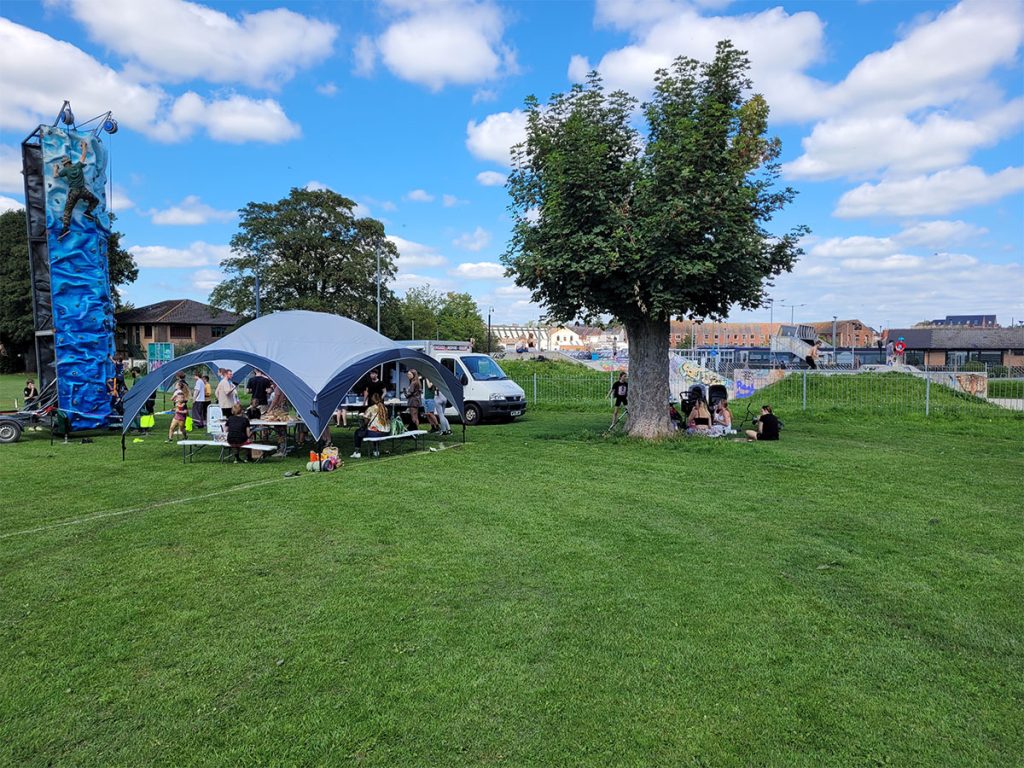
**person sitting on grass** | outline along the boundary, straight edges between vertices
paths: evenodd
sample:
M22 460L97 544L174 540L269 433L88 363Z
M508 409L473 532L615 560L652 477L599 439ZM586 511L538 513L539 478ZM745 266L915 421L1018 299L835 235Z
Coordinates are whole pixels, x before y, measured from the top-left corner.
M710 433L711 425L711 417L708 407L703 399L698 399L690 410L686 431L688 435L701 435L705 436Z
M668 410L669 408L670 425L673 430L679 430L683 428L683 421L680 414L673 404L669 401Z
M748 441L775 441L779 440L779 435L780 427L778 419L774 414L770 405L763 405L761 409L761 414L757 421L757 430L746 430Z
M382 401L380 394L374 393L371 399L371 404L362 415L365 424L357 429L354 435L354 451L350 458L361 458L361 445L364 438L368 436L374 436L390 434L390 423L387 410Z
M248 462L248 458L241 455L242 447L251 440L251 430L249 418L245 414L240 403L235 403L231 409L231 415L227 417L226 429L228 446L232 449L234 457L234 463Z
M716 403L714 411L712 415L712 433L716 436L722 436L735 433L732 427L732 415L726 400L721 400Z
M179 394L176 394L173 401L174 407L171 424L170 424L167 442L173 442L175 434L179 434L182 440L187 438L185 427L188 415L188 408L187 399Z

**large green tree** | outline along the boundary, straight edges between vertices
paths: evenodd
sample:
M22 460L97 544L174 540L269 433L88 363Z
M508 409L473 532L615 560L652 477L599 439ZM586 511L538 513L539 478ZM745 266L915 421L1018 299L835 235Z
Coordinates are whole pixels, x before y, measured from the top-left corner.
M239 230L230 241L232 255L220 264L228 278L214 288L210 298L212 304L246 315L255 314L255 278L259 273L261 313L289 309L303 309L341 314L375 328L376 321L376 281L378 253L379 257L383 301L387 283L394 277L397 248L386 239L383 223L368 217L359 218L354 215L355 202L333 191L293 188L287 197L273 203L248 203L240 212Z
M479 350L486 346L486 325L475 302L470 294L453 292L444 293L434 290L429 284L409 289L404 297L397 302L397 322L389 321L388 330L397 332L391 338L431 339L436 338L467 341L474 339Z
M6 359L0 365L11 367L18 355L26 353L32 348L34 329L33 323L27 229L25 210L8 211L0 215L0 331L0 341L6 353ZM115 311L123 308L119 287L134 282L138 275L138 269L131 254L120 246L121 232L112 231L109 239L107 256L112 298ZM111 224L116 218L110 214Z
M630 433L644 438L668 434L668 355L671 317L721 320L734 305L750 309L764 302L767 279L791 268L801 251L797 244L806 227L773 236L764 226L796 193L790 188L776 189L780 141L767 135L768 105L760 95L750 93L747 57L724 40L710 63L679 57L669 69L657 71L653 98L641 108L647 130L642 134L633 127L636 101L623 92L606 93L597 74L543 106L533 97L527 99L527 140L514 149L514 168L508 183L515 218L513 234L503 260L518 285L530 288L534 300L547 306L550 316L568 320L606 314L620 318L626 327L630 350Z

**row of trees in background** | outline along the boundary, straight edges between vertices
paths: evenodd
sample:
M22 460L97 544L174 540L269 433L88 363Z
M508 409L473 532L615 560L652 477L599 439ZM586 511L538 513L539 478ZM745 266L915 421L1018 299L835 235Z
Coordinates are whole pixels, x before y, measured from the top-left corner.
M440 293L427 286L411 289L401 299L388 287L396 274L397 247L385 237L384 223L372 218L355 216L356 202L333 191L293 188L287 197L273 203L248 203L240 212L239 230L231 239L232 256L220 264L227 278L213 289L210 299L212 304L252 318L256 314L257 277L259 281L260 312L301 309L342 315L376 328L378 270L380 279L381 333L391 338L423 338L476 339L479 346L486 343L486 326L472 297L466 293Z
M0 318L0 373L21 372L25 365L24 356L32 350L34 334L26 213L21 209L4 212L0 218ZM108 244L108 264L115 311L125 308L118 288L134 282L138 276L138 268L129 252L121 247L121 232L112 231ZM110 213L112 226L117 217Z

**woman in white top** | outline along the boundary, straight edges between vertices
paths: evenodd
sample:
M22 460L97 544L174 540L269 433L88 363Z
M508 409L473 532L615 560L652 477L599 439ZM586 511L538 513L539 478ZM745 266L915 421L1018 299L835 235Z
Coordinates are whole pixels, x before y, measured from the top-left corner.
M206 390L206 384L201 375L197 373L195 379L192 395L193 399L192 415L194 427L199 428L205 427L206 421L206 409L207 405Z

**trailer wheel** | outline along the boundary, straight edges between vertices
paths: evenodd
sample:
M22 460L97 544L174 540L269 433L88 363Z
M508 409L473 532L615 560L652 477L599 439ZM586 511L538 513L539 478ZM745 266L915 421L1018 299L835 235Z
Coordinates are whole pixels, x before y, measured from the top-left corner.
M5 420L0 423L0 444L4 444L17 442L20 438L22 432L22 428L20 424L14 421Z

